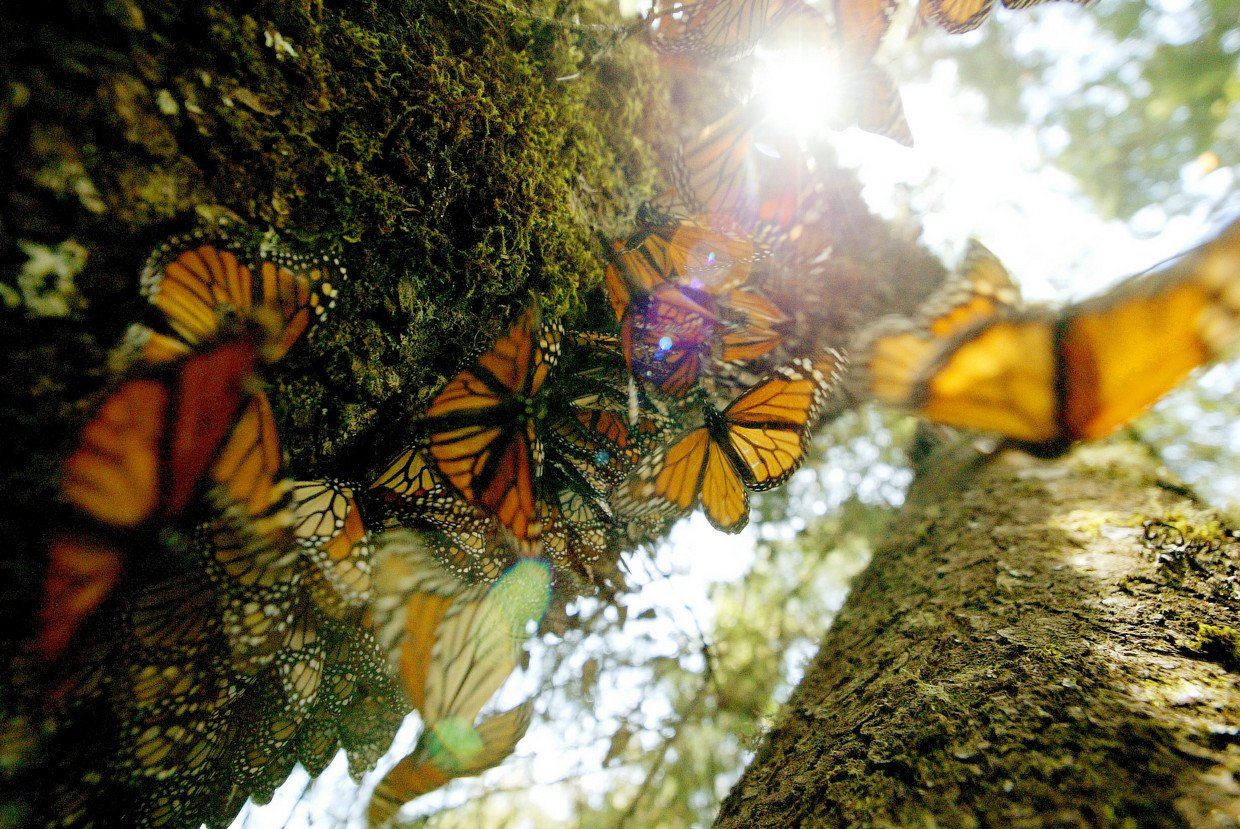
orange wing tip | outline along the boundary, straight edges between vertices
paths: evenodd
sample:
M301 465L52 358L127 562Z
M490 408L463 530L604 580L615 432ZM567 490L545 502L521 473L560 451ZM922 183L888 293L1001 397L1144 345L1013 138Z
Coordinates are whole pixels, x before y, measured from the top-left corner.
M50 545L48 568L44 577L42 603L37 615L38 631L31 645L32 652L44 662L51 663L59 660L84 622L106 599L120 581L124 566L123 556L120 550L89 535L60 532L54 536Z

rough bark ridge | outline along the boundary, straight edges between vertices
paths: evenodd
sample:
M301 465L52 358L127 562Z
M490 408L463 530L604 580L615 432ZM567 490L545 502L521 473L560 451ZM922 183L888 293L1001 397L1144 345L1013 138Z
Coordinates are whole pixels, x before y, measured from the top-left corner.
M1131 446L1088 448L1053 463L1006 455L960 486L922 484L900 516L889 540L864 572L777 725L723 806L716 827L871 826L1025 826L1226 827L1240 822L1240 634L1234 626L1240 601L1238 547L1213 514Z

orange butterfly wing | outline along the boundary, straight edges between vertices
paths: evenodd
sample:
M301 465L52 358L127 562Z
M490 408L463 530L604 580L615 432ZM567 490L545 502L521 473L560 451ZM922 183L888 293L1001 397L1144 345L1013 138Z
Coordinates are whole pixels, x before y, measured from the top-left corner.
M713 526L725 533L738 533L747 525L749 516L749 504L748 495L736 468L724 448L712 439L708 443L699 485L701 505L708 520Z
M37 618L37 632L30 646L36 656L49 663L59 660L84 621L104 602L122 578L125 556L121 549L88 533L59 531L54 535L49 547L49 559L42 586L42 602Z
M767 378L732 402L722 414L726 427L729 444L740 462L740 469L749 488L761 490L776 487L785 482L799 466L804 456L803 437L822 405L827 379L806 363L798 361L797 368L789 368Z
M532 408L559 353L561 333L558 327L543 325L537 308L530 308L492 348L456 377L433 399L424 417L429 429L429 454L440 470L466 500L490 510L522 540L536 536L538 524L534 519L536 482L542 472L542 448L534 424L536 416Z
M135 379L125 383L109 396L82 430L77 447L65 462L62 492L71 504L101 522L116 527L136 527L148 520L158 509L162 483L163 446L167 427L166 416L170 395L167 386L154 379Z
M1196 368L1217 356L1236 336L1240 319L1240 222L1236 222L1217 238L1157 275L1132 280L1098 298L1067 309L1061 327L1060 344L1065 394L1062 417L1065 429L1073 438L1090 439L1105 436L1144 411Z
M270 257L257 257L231 247L231 243L219 233L204 232L171 239L155 250L144 267L141 278L144 295L163 313L167 324L177 337L151 332L141 352L147 362L157 362L207 342L219 332L222 320L230 313L247 320L267 314L274 317L278 334L272 338L270 360L279 360L317 319L321 319L335 302L336 291L331 278L345 275L341 268L322 259L309 259L278 253Z
M948 425L997 432L1033 444L1057 440L1060 436L1056 382L1058 368L1053 320L1043 315L1024 315L983 322L961 333L924 373L923 386L914 392L912 407L928 418Z

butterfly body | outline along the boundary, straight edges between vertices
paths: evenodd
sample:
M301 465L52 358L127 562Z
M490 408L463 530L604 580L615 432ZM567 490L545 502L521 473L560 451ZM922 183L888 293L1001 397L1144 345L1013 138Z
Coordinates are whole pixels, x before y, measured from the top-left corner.
M547 413L542 393L548 374L560 357L562 331L557 325L544 325L536 305L527 311L492 348L451 379L431 403L424 418L429 456L444 476L468 502L488 509L521 540L536 537L535 503L544 457L537 426Z
M710 523L723 532L737 533L748 523L748 490L766 490L784 483L797 469L804 457L804 438L817 416L836 377L829 377L803 359L770 374L731 401L722 411L705 404L702 425L680 436L675 442L644 460L613 498L617 515L660 526L669 518L684 514L700 503Z

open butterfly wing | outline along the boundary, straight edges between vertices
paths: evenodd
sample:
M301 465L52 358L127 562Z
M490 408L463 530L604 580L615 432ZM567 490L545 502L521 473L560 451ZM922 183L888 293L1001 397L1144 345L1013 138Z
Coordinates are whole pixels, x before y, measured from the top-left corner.
M1004 265L983 245L975 239L970 241L969 248L958 272L948 276L942 287L926 301L919 315L929 333L939 339L945 339L980 320L992 318L1006 311L1018 308L1021 303L1020 292Z
M163 484L164 443L168 427L166 416L171 394L166 385L154 379L134 379L124 383L106 399L81 432L78 445L65 462L62 489L65 499L91 517L114 527L137 527L156 513Z
M49 546L47 566L43 577L42 602L36 620L37 631L31 645L32 652L45 663L54 663L60 659L87 618L99 608L120 582L124 568L125 558L123 550L89 533L60 531L53 536Z
M748 495L736 468L726 450L712 438L708 441L704 466L700 483L700 501L708 521L717 529L726 533L738 533L747 525L749 517L749 504Z
M163 314L169 329L187 345L196 347L214 337L229 313L248 319L264 314L274 314L278 331L271 344L271 360L279 360L316 320L322 319L335 300L336 290L332 280L345 274L338 264L281 253L266 257L242 251L218 231L202 231L168 240L150 256L141 274L143 293ZM142 353L149 363L165 358L175 350L164 334L152 333Z
M996 432L1032 444L1054 442L1061 437L1058 415L1057 368L1053 319L1043 314L1022 314L987 320L958 334L925 369L910 401L913 408L925 417L947 425Z
M1075 439L1090 439L1105 436L1149 407L1196 368L1214 358L1235 339L1240 320L1240 223L1236 223L1219 237L1162 272L1125 283L1098 298L1067 309L1059 330L1064 396L1062 417L1065 430Z
M798 360L794 365L780 369L735 399L721 415L730 448L740 462L739 469L750 489L764 490L781 485L796 471L804 457L804 439L824 401L830 380L806 361Z
M522 540L536 536L535 488L542 471L542 448L530 408L541 391L550 370L560 356L561 332L557 326L544 326L536 306L528 310L493 347L468 368L461 372L433 399L426 414L429 454L439 469L466 500L490 510Z

